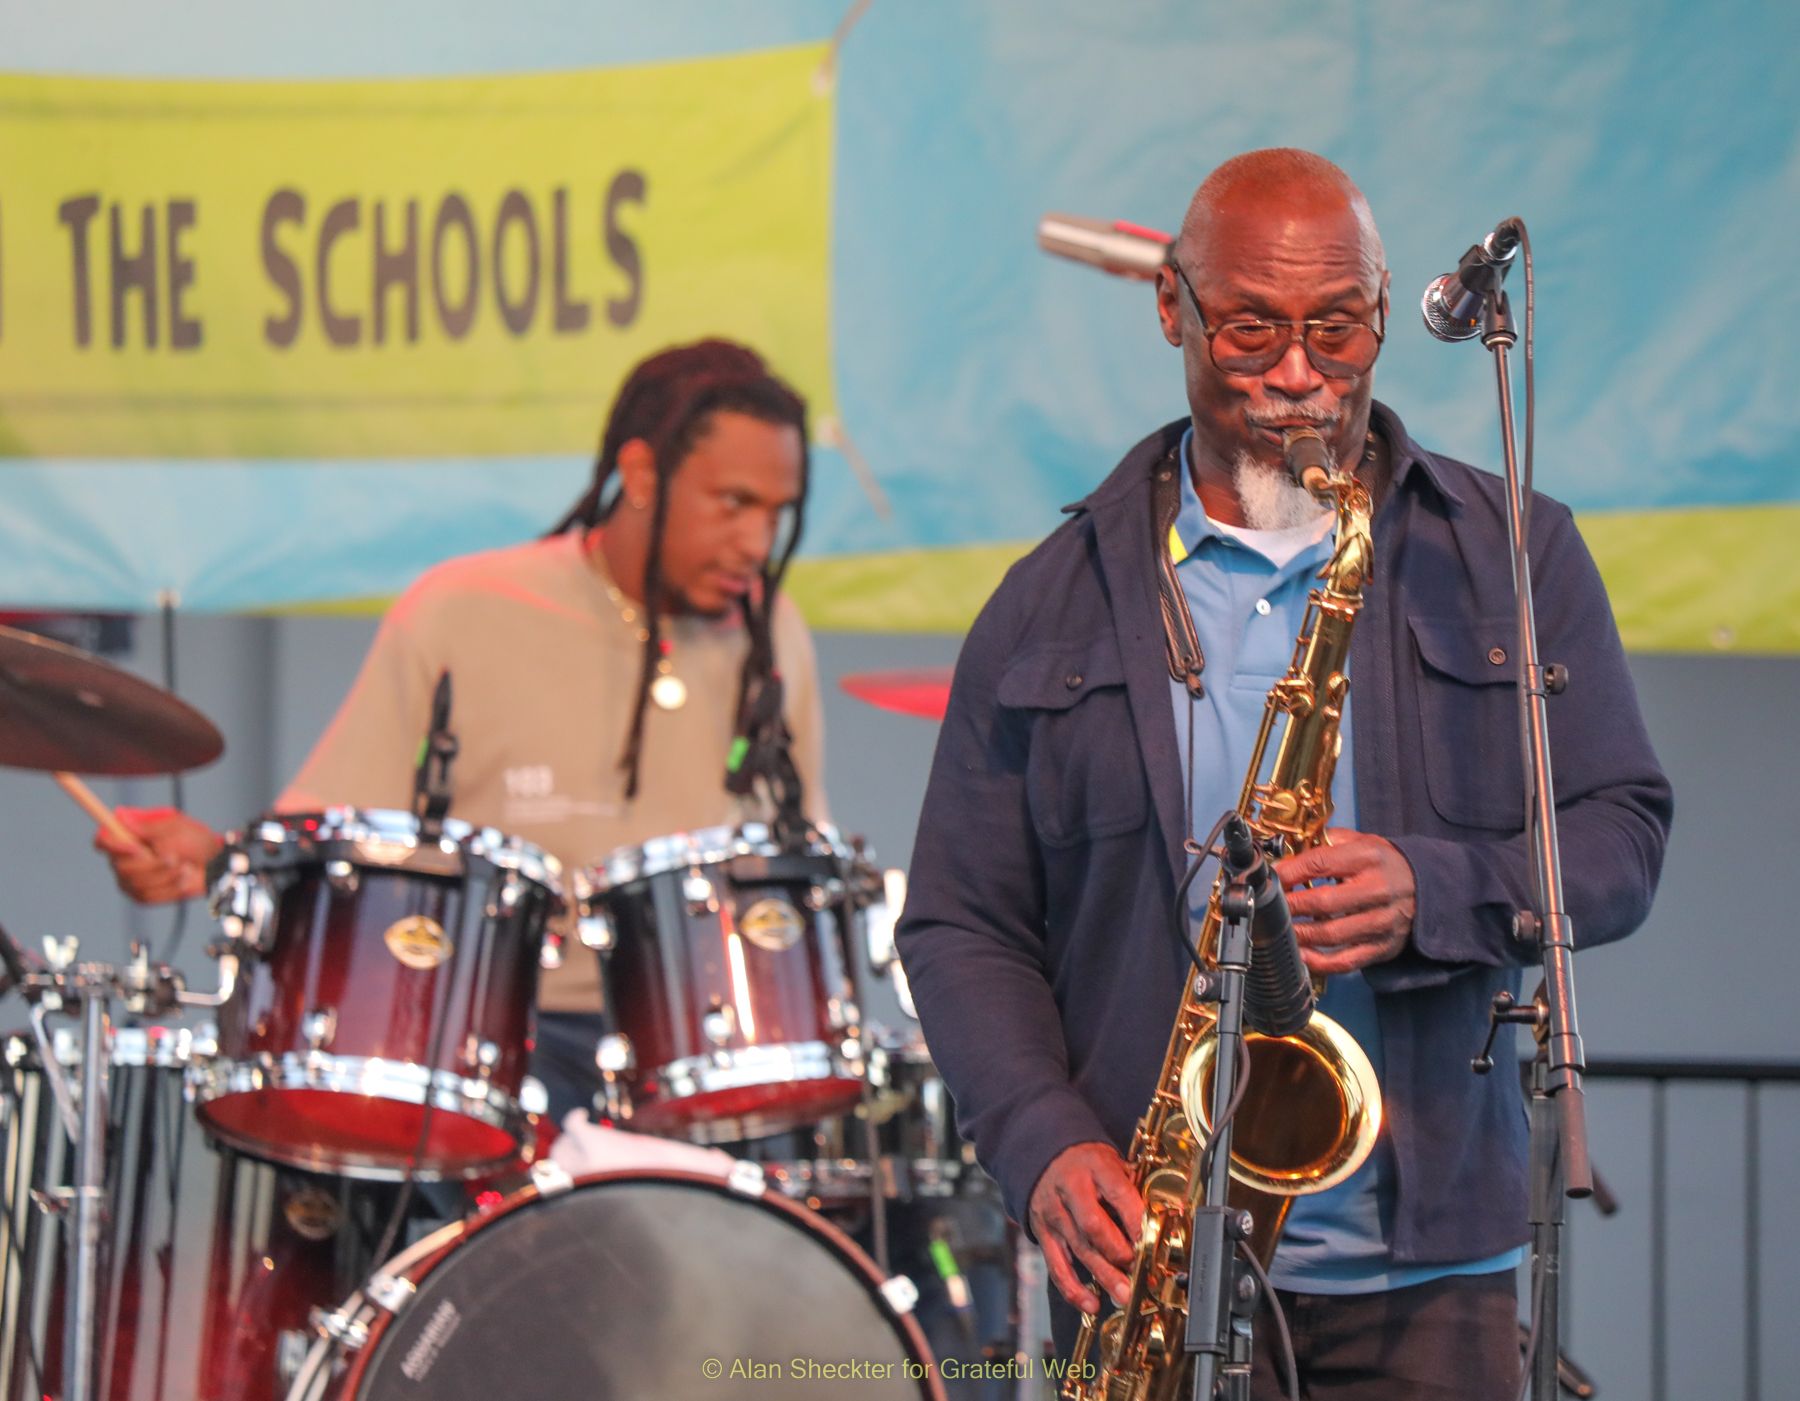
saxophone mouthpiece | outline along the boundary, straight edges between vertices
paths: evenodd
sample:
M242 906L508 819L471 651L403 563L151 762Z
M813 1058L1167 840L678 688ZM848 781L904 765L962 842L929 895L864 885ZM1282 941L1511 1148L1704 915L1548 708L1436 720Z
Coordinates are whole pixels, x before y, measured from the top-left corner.
M1295 482L1316 497L1329 496L1333 459L1323 437L1316 428L1298 427L1284 431L1282 442L1286 465Z

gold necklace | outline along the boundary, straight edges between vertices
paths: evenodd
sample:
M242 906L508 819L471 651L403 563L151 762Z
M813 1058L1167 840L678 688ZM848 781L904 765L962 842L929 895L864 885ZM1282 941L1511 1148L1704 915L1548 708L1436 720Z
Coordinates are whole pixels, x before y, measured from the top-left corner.
M659 640L659 655L655 665L656 674L650 685L650 699L663 711L673 711L682 707L689 696L684 682L673 673L672 645L666 637ZM625 624L632 629L639 645L647 645L651 637L647 624L640 619L639 611L607 573L602 562L601 569L605 591Z

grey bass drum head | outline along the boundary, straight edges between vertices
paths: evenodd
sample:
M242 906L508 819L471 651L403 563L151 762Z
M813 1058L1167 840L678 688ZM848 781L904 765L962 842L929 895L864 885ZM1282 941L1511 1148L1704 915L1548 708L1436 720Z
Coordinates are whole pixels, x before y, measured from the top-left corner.
M477 1218L449 1250L410 1272L418 1291L356 1358L340 1397L368 1401L485 1401L526 1395L542 1401L637 1401L641 1398L734 1401L775 1397L942 1398L923 1336L883 1295L874 1266L846 1237L814 1215L769 1194L745 1195L723 1181L674 1171L590 1176L554 1196L530 1191L487 1218Z

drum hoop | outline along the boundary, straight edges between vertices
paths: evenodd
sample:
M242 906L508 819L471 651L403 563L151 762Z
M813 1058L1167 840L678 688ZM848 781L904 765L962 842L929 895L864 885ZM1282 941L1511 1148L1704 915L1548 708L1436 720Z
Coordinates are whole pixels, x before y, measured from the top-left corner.
M809 856L848 862L855 854L842 842L835 826L815 823L802 846L783 845L765 823L746 823L735 825L721 825L673 833L643 843L616 848L604 860L578 874L577 883L584 895L596 895L672 872L717 865L741 856Z
M534 1183L514 1191L490 1209L421 1238L374 1274L405 1279L412 1287L406 1298L415 1298L420 1284L461 1244L501 1220L540 1201L555 1200L586 1187L618 1181L632 1181L690 1185L771 1209L821 1239L864 1285L877 1308L899 1328L915 1361L934 1357L912 1312L900 1312L887 1297L876 1265L847 1234L820 1215L782 1196L776 1188L766 1185L758 1192L746 1191L718 1175L670 1168L621 1168L578 1176L547 1192ZM354 1310L375 1315L358 1347L350 1353L347 1371L334 1396L354 1399L387 1329L407 1311L405 1306L393 1311L370 1304L364 1285L338 1311L347 1314ZM919 1380L934 1401L945 1401L941 1382L934 1366ZM314 1350L330 1344L322 1341Z
M399 1166L356 1152L301 1153L286 1150L268 1141L244 1137L221 1127L205 1110L219 1099L270 1090L311 1090L364 1095L389 1102L424 1105L429 1082L433 1110L467 1118L509 1134L521 1145L531 1136L528 1116L519 1101L489 1081L406 1062L356 1056L288 1052L266 1065L220 1057L188 1067L186 1085L209 1132L242 1152L291 1167L367 1181L440 1181L482 1176L512 1160L517 1150L498 1158L474 1161L451 1168L428 1164Z
M268 862L270 848L301 847L326 855L365 856L358 864L379 869L406 870L418 857L453 855L515 873L562 899L564 870L558 858L534 844L491 827L476 827L457 818L444 819L440 841L430 846L420 843L417 819L402 810L337 806L309 812L287 812L265 815L227 839L227 850L244 854L255 868L259 851ZM377 861L366 858L367 847L388 848L400 854L398 859Z

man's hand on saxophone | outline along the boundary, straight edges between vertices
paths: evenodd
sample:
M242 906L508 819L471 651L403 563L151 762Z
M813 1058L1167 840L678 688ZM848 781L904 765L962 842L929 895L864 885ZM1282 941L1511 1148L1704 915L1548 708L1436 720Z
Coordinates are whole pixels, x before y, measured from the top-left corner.
M1410 939L1416 906L1416 879L1408 861L1389 840L1349 829L1328 829L1327 842L1277 862L1275 868L1284 888L1305 963L1314 975L1327 976L1349 972L1396 957Z
M1128 1272L1133 1262L1144 1206L1126 1162L1109 1144L1090 1142L1075 1145L1054 1158L1032 1191L1029 1206L1029 1224L1043 1252L1052 1281L1067 1301L1087 1314L1099 1313L1102 1301L1078 1276L1073 1263L1077 1260L1116 1303L1123 1303L1128 1293Z

